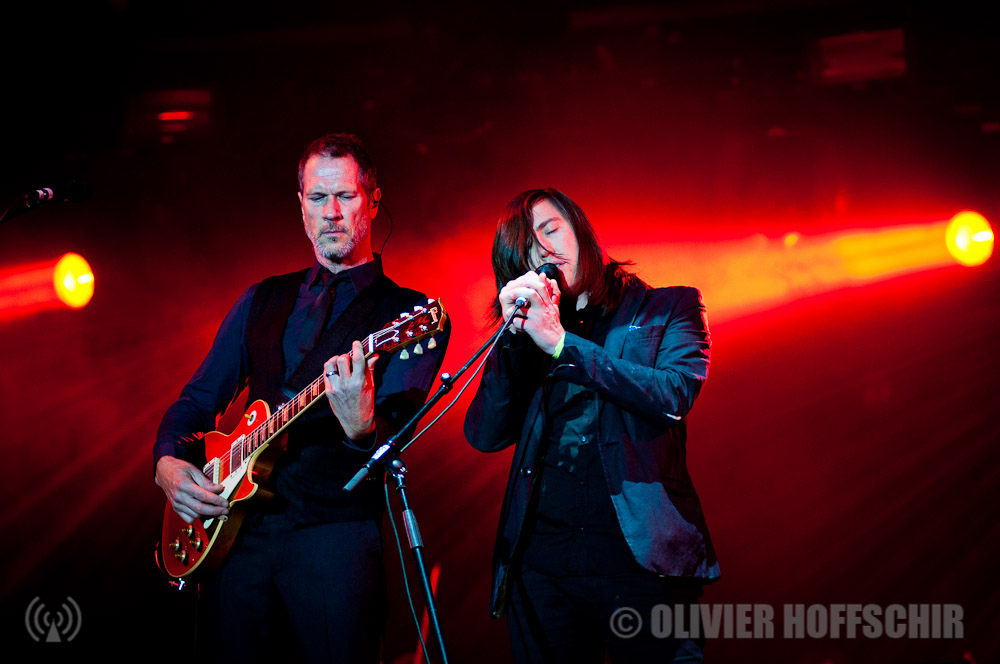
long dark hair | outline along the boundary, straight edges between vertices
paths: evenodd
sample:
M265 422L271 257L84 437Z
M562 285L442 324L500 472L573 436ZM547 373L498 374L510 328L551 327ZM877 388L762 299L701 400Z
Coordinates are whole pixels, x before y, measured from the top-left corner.
M631 261L617 261L608 257L585 213L573 200L560 191L552 188L540 188L525 191L514 197L507 205L498 222L492 250L492 264L498 292L508 282L531 270L530 253L535 237L532 209L541 201L547 200L558 210L570 225L576 237L579 248L577 267L579 282L579 291L588 293L588 304L601 306L603 315L618 307L626 287L638 278L623 268ZM494 323L500 321L502 314L499 302L495 299L487 313Z

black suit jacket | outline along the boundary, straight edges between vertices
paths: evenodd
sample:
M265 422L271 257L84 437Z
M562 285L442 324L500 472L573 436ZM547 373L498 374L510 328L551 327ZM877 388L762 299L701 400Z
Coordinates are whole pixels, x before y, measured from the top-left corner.
M652 289L637 280L628 289L614 316L603 347L568 332L559 358L548 365L539 350L523 334L507 335L497 354L491 357L465 421L465 434L472 447L488 453L516 445L502 510L493 560L493 590L490 610L495 618L505 612L509 566L516 555L537 475L536 468L545 441L546 419L541 387L544 380L567 380L596 391L600 404L598 445L610 494L623 535L639 565L662 576L715 580L720 573L699 500L687 470L685 418L706 379L710 361L710 337L699 291L686 287Z

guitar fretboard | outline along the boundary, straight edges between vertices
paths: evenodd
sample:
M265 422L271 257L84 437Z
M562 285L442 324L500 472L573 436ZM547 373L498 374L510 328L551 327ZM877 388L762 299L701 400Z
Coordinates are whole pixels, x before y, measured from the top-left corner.
M250 433L239 438L231 445L229 453L218 460L212 460L205 466L204 473L211 478L218 470L217 478L226 478L235 470L240 469L246 460L285 429L288 425L325 393L325 383L322 375L308 385L289 401L278 406L275 411L261 424ZM374 352L375 337L382 332L393 332L389 330L382 330L366 337L361 346L366 349L365 360Z
M304 411L318 401L325 392L325 382L322 374L290 400L278 406L274 412L250 433L240 437L232 444L228 453L219 458L210 460L204 468L205 475L217 482L221 482L233 473L241 470L245 462L263 446L269 443L299 416ZM419 314L407 314L388 326L367 336L361 343L365 361L377 351L392 351L431 335L440 330L444 318L439 303L429 299L427 308L421 307Z

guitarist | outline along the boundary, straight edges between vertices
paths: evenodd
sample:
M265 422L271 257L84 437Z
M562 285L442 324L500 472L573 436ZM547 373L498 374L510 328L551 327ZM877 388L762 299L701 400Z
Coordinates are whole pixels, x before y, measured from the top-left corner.
M215 429L216 417L246 388L249 401L264 399L273 409L323 374L328 405L316 404L290 426L286 446L268 480L276 495L248 516L226 561L200 583L197 644L199 659L213 662L303 660L352 663L379 662L387 608L380 528L384 507L379 483L367 482L346 496L341 489L362 463L422 405L444 357L448 328L437 339L437 348L403 361L398 354L365 360L360 340L427 299L423 294L397 285L383 274L380 257L372 252L370 231L381 197L374 166L360 139L350 134L330 134L311 142L299 161L299 198L305 232L314 247L315 263L308 269L267 279L247 289L225 317L207 357L162 419L154 447L155 479L175 511L186 521L228 514L228 501L218 494L223 490L201 472L205 459L203 433Z

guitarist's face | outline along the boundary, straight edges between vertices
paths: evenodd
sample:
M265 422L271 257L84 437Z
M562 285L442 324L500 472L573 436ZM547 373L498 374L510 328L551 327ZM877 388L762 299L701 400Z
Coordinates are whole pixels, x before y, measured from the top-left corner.
M303 190L299 195L305 232L311 241L318 261L334 273L372 260L370 233L371 219L378 208L366 194L359 180L359 166L352 156L332 158L315 154L308 160L304 169Z

